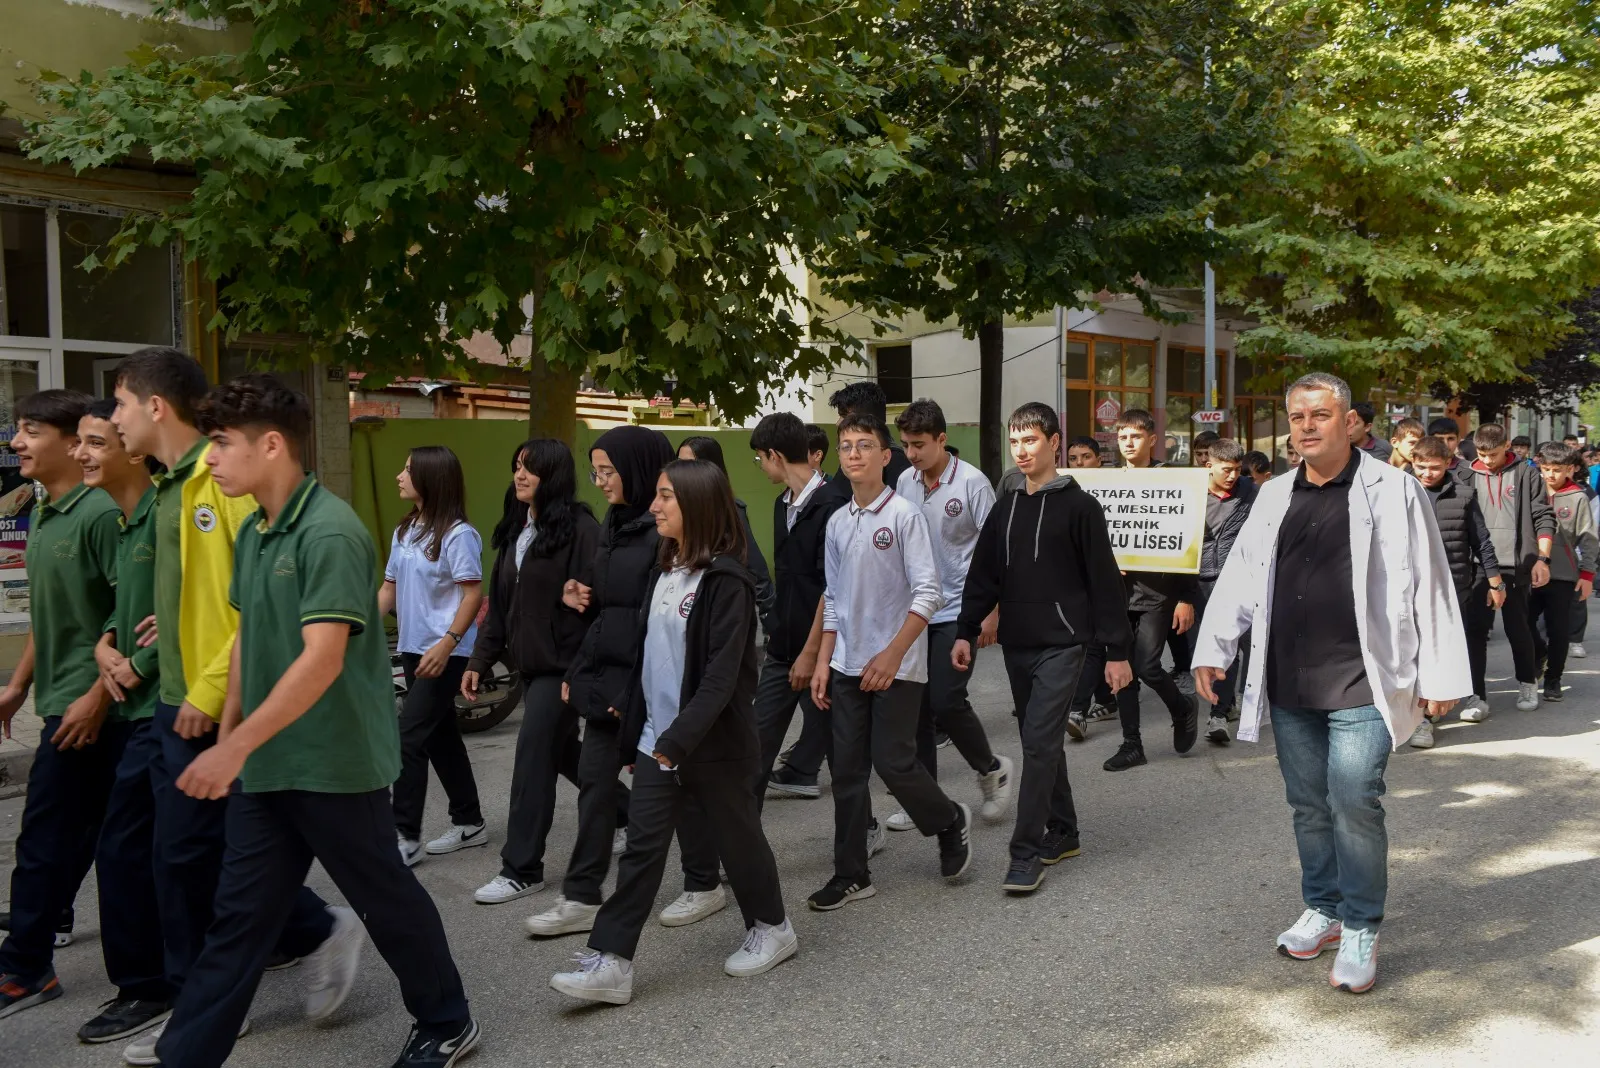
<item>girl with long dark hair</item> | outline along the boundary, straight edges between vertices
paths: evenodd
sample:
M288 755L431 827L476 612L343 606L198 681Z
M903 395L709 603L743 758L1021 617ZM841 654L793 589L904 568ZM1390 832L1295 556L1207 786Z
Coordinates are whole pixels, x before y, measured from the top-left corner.
M760 751L752 706L757 678L754 584L744 563L747 542L726 474L711 462L679 459L661 472L651 510L660 538L657 566L652 573L630 702L624 713L620 740L635 768L629 840L620 862L616 891L599 910L586 951L577 955L577 969L552 976L551 986L563 994L589 1001L624 1004L632 999L633 957L665 870L673 833L691 800L707 819L727 868L729 883L742 912L747 936L723 966L735 978L760 975L797 953L797 939L786 914L775 859L764 834L751 785L759 771Z
M735 496L735 503L748 546L747 568L751 573L755 586L758 619L762 622L764 631L769 630L768 616L776 605L776 593L766 561L755 539L749 521L745 502ZM727 469L721 444L714 438L703 434L686 438L679 445L677 456L680 460L696 459L713 463L727 476Z
M487 614L460 689L468 700L476 700L479 680L498 660L506 659L523 678L524 708L515 751L509 812L500 873L476 891L473 898L481 904L499 904L543 889L545 844L553 819L558 774L576 781L579 742L577 714L562 697L562 677L574 659L589 625L584 615L562 603L563 586L587 570L599 540L599 525L588 506L577 500L574 459L566 444L552 439L532 439L513 452L512 478L503 515L490 540L496 552Z
M482 539L466 518L464 474L457 456L445 446L414 447L396 480L400 497L413 505L394 532L379 598L380 611L398 615L400 654L408 688L400 716L401 772L393 787L393 808L401 856L407 866L417 864L426 854L439 855L488 842L470 759L456 721L454 698L467 666L467 654L477 637L475 619L482 600ZM424 846L419 839L431 762L449 799L450 829Z

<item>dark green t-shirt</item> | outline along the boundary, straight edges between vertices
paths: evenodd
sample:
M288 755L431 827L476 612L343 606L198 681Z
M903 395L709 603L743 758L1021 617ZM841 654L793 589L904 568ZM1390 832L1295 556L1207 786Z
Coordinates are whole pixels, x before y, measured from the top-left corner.
M243 713L248 719L303 650L301 626L322 621L349 624L350 634L343 670L311 709L248 757L241 777L245 793L292 790L332 793L355 793L389 788L399 774L399 742L387 641L377 607L376 551L370 536L350 506L307 476L274 522L268 523L263 509L241 529L236 547L230 599L240 612L239 643Z
M121 512L105 492L80 484L56 501L46 501L36 508L26 551L32 635L34 647L34 707L42 718L60 716L99 679L93 650L115 608L116 565Z
M156 506L155 541L157 553L155 610L159 634L168 636L154 645L158 651L161 700L168 705L181 706L187 695L179 634L179 617L183 575L181 547L182 489L209 441L203 437L198 439L170 471L156 477Z
M152 717L159 692L159 644L140 649L136 630L138 623L154 612L156 583L155 512L156 490L152 487L145 491L130 517L118 516L121 529L117 554L117 584L114 611L105 631L114 633L117 650L131 659L134 671L144 681L127 691L127 701L111 705L110 717L124 720L140 720Z

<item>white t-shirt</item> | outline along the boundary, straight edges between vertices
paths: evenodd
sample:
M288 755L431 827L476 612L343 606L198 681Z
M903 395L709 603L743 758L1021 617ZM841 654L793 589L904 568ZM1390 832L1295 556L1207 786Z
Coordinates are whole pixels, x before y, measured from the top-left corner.
M919 471L912 467L901 474L897 487L898 495L919 505L928 525L934 554L938 565L944 604L930 621L930 625L956 621L959 616L965 582L980 531L995 503L995 494L986 477L975 467L951 455L939 480L930 491Z
M686 650L686 627L704 571L676 568L660 577L656 585L649 610L641 670L641 682L647 710L647 718L637 749L647 759L653 759L656 739L672 725L680 710Z
M437 561L426 558L427 533L413 526L402 540L399 529L394 533L384 579L395 583L400 653L424 654L442 639L453 622L463 596L459 583L482 581L482 541L475 528L461 521L445 535ZM474 647L477 629L473 622L451 655L468 656Z
M514 558L517 571L520 572L527 552L537 537L537 528L530 511L523 528L519 533L515 546Z
M801 511L809 499L825 481L821 473L814 471L811 478L796 498L792 490L786 490L783 495L786 509L786 528L791 531Z

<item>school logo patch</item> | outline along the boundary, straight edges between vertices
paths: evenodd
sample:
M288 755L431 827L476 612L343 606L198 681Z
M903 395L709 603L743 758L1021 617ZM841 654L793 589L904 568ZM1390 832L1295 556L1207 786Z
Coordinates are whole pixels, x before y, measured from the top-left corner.
M687 618L690 614L696 599L696 592L691 592L683 598L678 607L678 614L683 618Z
M282 553L276 558L273 568L273 575L279 577L290 577L297 574L297 568L295 560L290 553Z
M1569 519L1573 514L1571 507L1567 505L1561 505L1557 507L1556 512L1558 519L1563 520Z
M143 542L139 542L134 545L131 555L132 562L142 564L154 562L155 557L155 551L152 545Z
M894 545L894 535L891 529L887 527L881 527L874 532L872 540L874 547L880 550L888 550Z
M964 509L963 502L959 499L952 498L945 504L944 509L945 514L951 518L955 518L961 515Z
M203 533L208 533L215 529L218 521L216 513L210 506L202 504L196 507L193 517L194 526Z
M76 559L79 554L77 544L67 539L59 539L52 546L52 553L56 558L66 560Z

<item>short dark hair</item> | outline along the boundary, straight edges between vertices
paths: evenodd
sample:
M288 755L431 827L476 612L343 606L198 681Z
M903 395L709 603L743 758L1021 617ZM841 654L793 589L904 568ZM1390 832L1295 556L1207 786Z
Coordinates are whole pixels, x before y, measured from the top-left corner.
M923 434L934 436L947 433L947 424L943 411L933 399L922 398L914 401L907 406L896 419L895 424L902 436L909 434Z
M696 435L686 438L680 442L678 448L688 447L694 458L716 464L726 472L726 464L720 443L713 437L706 435Z
M1213 462L1226 463L1233 463L1242 462L1246 452L1241 444L1231 439L1220 437L1208 446L1208 459Z
M1513 446L1522 446L1531 448L1532 444L1530 437L1526 435L1519 435L1512 438L1510 444Z
M1243 461L1245 468L1253 472L1260 471L1266 471L1270 472L1272 464L1271 459L1263 452L1253 450L1244 454Z
M952 456L959 457L960 453L958 448L947 443L945 447L946 452Z
M1374 423L1376 418L1375 407L1370 401L1361 400L1354 402L1351 406L1351 411L1355 412L1361 419L1363 423L1370 425Z
M698 570L707 567L717 555L731 555L744 564L748 554L748 544L726 470L707 460L675 460L664 465L661 474L668 479L678 500L683 523L683 538L681 544L673 539L661 538L657 564L665 571L675 566Z
M1429 435L1420 439L1412 449L1412 460L1434 460L1442 462L1447 462L1454 458L1454 454L1450 447L1438 436Z
M1221 439L1221 435L1214 431L1207 430L1196 433L1191 443L1192 450L1207 449L1215 442Z
M1059 419L1054 409L1044 403L1035 401L1025 403L1014 410L1008 421L1008 430L1019 431L1032 429L1041 432L1046 438L1057 437L1061 434Z
M168 403L182 422L196 426L198 409L207 395L209 385L204 370L196 360L179 350L171 347L147 347L131 354L118 365L116 384L144 400L156 395Z
M94 418L109 421L116 410L118 404L114 398L96 398L88 406L83 415Z
M1149 434L1154 434L1156 430L1155 420L1149 411L1138 408L1125 410L1116 422L1115 429L1119 431L1126 428L1132 428L1139 429Z
M79 421L87 413L95 398L81 391L66 389L48 389L35 392L16 400L14 407L14 419L18 424L25 421L48 425L67 436L77 436Z
M311 405L305 394L287 387L277 376L267 373L249 373L214 388L208 393L198 413L205 432L235 428L253 431L276 430L289 440L292 448L298 450L311 429Z
M830 440L825 429L815 423L807 423L805 426L807 454L815 452L820 454L820 459L826 459L830 449Z
M758 452L775 452L789 462L803 464L808 460L808 436L805 426L797 416L789 412L777 412L763 417L752 431L749 440L751 450Z
M1460 436L1460 427L1455 419L1447 416L1440 416L1430 421L1427 426L1427 436L1434 436L1445 434L1452 434Z
M1098 454L1100 451L1100 444L1098 440L1090 436L1084 435L1079 435L1070 439L1067 446L1069 449L1073 447L1085 447L1094 451Z
M1473 432L1472 439L1473 445L1478 449L1491 449L1498 448L1507 444L1508 435L1504 426L1497 423L1486 423L1481 425Z
M1581 459L1577 448L1564 442L1551 441L1542 443L1538 447L1536 457L1539 464L1554 465L1565 465L1580 466Z
M1414 433L1420 437L1427 436L1428 430L1420 420L1413 417L1406 417L1395 423L1392 430L1391 439L1400 439L1409 434Z
M885 448L890 447L891 442L888 430L883 420L872 414L860 411L852 411L839 418L838 431L841 435L846 432L864 432L874 434L879 444Z
M877 381L863 380L850 383L830 395L828 402L840 417L857 412L875 416L881 424L887 422L887 397Z

